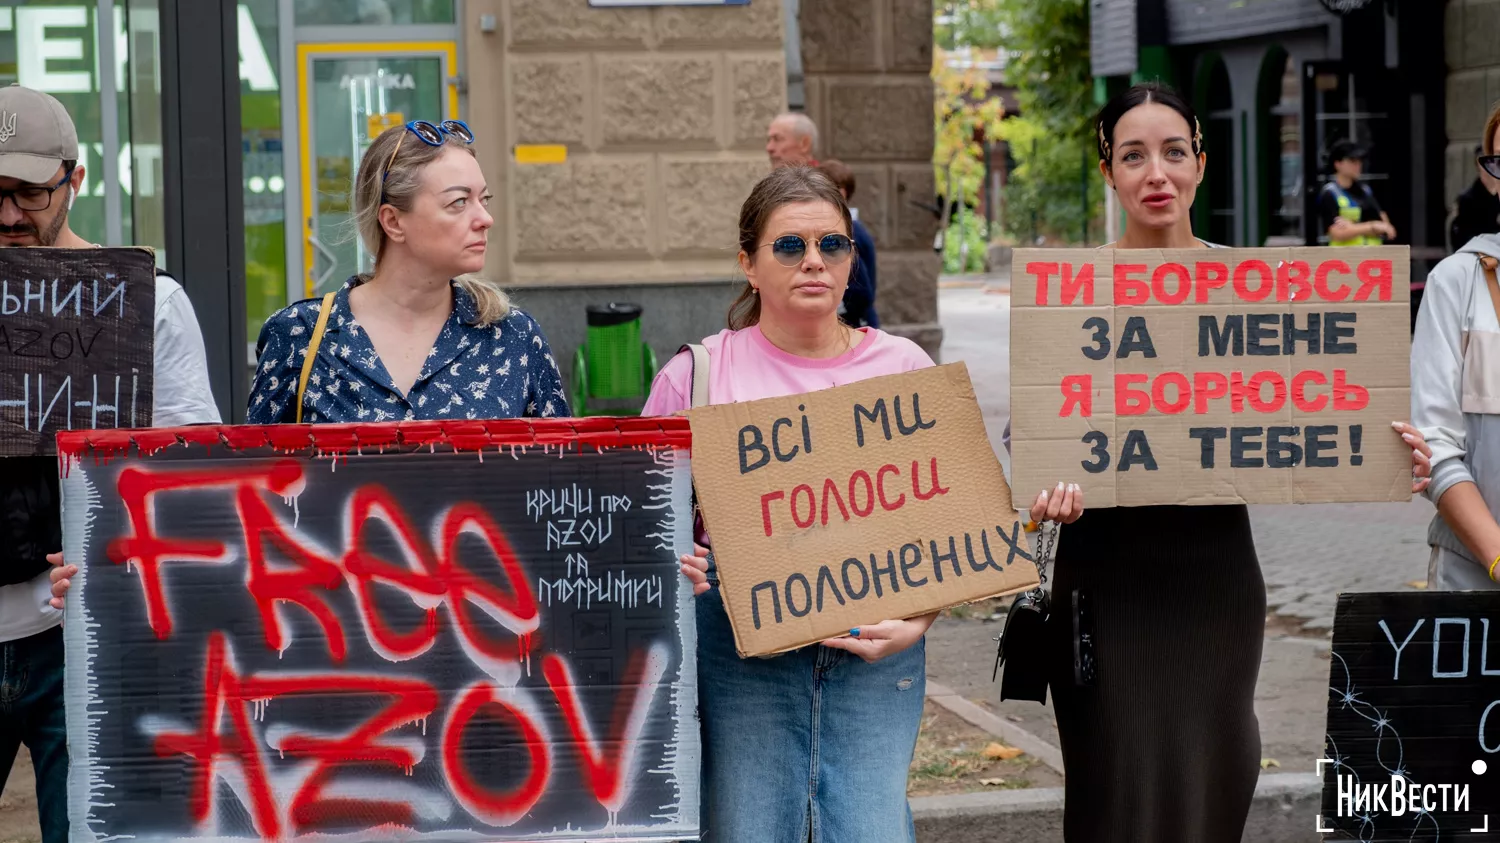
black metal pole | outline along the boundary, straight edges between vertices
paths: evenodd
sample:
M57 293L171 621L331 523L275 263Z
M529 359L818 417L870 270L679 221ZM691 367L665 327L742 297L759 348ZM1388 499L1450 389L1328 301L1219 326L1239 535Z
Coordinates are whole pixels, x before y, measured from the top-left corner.
M236 2L226 0L160 0L160 33L163 133L163 176L167 270L184 285L202 328L213 391L221 415L227 423L244 420L250 366L247 354L239 63Z
M985 165L985 174L984 191L986 210L986 225L985 238L987 243L994 228L995 218L995 206L998 200L993 189L993 154L994 144L987 139L984 143Z

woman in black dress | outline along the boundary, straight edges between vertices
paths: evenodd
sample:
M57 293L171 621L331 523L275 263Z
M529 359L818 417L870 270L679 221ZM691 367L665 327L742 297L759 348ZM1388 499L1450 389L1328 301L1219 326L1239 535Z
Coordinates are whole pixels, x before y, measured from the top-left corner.
M1259 772L1260 736L1253 704L1266 620L1266 594L1246 506L1156 506L1083 510L1082 492L1063 486L1038 496L1032 518L1061 521L1052 586L1052 620L1047 624L1048 674L1066 769L1065 838L1070 842L1230 843L1240 841ZM1192 234L1189 211L1206 163L1199 124L1191 108L1175 93L1154 83L1131 87L1104 107L1097 122L1100 170L1128 216L1124 232L1114 249L1211 248ZM1079 685L1074 676L1074 592L1083 593L1091 606L1096 674L1091 684ZM1395 429L1414 448L1415 476L1426 476L1425 444L1415 429L1401 423Z

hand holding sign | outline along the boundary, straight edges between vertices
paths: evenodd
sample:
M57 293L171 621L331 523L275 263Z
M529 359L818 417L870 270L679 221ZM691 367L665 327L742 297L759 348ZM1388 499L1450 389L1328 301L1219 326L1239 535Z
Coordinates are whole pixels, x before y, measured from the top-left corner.
M1033 522L1052 521L1064 524L1074 523L1083 514L1083 491L1077 483L1067 484L1059 482L1054 490L1050 491L1043 489L1029 511Z

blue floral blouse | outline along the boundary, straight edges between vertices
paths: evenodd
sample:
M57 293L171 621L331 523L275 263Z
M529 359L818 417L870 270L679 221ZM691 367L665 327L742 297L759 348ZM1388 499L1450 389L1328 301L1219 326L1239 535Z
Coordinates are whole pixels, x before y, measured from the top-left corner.
M337 292L303 399L303 423L348 423L423 420L570 416L570 412L555 359L537 321L514 308L505 319L483 328L474 325L477 315L474 299L454 284L454 307L412 388L405 397L398 391L371 343L350 310L349 293L360 281L352 278ZM269 318L262 327L257 348L258 364L249 399L247 422L253 424L293 423L297 388L303 362L318 318L321 299L311 299L288 306Z

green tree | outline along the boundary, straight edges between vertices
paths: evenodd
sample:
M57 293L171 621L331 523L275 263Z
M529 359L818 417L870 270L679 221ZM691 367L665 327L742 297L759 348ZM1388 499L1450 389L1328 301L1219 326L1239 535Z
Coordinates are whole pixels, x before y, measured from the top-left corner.
M948 196L950 183L967 204L974 205L978 202L984 178L983 139L998 139L1002 130L1003 105L998 98L990 96L990 85L982 69L957 67L949 61L949 54L940 49L935 51L932 75L936 87L934 165L939 191Z
M971 0L970 4L990 5L1003 25L1002 44L1007 53L1006 79L1015 89L1020 114L1006 121L1003 134L1017 163L1007 191L1007 226L1018 239L1029 239L1033 232L1048 239L1078 242L1083 236L1085 219L1097 233L1104 187L1095 170L1093 79L1090 71L1088 0Z
M994 49L1003 46L1004 12L1000 0L936 0L935 5L935 25L934 30L935 44L943 49L952 50L968 47L979 49Z

